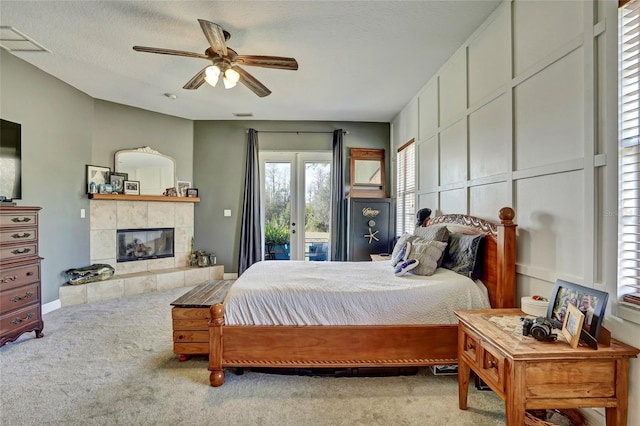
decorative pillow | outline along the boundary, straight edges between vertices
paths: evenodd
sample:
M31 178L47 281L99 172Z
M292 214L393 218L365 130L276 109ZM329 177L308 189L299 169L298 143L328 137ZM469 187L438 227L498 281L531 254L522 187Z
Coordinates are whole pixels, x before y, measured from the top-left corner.
M397 276L402 276L406 274L408 272L415 269L419 264L418 260L413 259L409 259L405 261L403 261L396 266L394 270L394 274Z
M401 251L406 249L406 243L412 235L406 233L400 237L397 241L393 249L391 257L391 263L394 268L400 260L404 260L406 258L406 254L402 254L402 257L400 257Z
M412 272L417 275L422 275L429 276L434 274L438 266L438 260L442 258L444 250L447 246L447 243L433 240L429 240L419 237L412 237L408 259L415 259L420 263Z
M445 226L434 226L432 227L416 227L414 233L415 236L423 238L427 240L433 240L448 243L450 233L449 229ZM442 263L444 256L444 251L442 256L437 260L437 266L440 267Z
M484 234L470 235L455 233L451 233L449 239L449 245L442 264L443 267L475 280L480 278L481 274L480 264L481 266L480 254L481 244L484 238Z

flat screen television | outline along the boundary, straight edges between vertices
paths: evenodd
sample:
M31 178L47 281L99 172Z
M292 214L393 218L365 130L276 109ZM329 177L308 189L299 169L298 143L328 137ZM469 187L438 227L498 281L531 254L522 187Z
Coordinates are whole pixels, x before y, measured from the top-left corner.
M21 126L20 124L1 119L0 121L0 195L7 200L21 199L22 195L21 172Z

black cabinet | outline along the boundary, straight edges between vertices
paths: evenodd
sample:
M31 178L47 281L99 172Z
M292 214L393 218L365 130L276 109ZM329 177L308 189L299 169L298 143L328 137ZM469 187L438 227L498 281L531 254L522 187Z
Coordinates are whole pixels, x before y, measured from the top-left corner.
M394 212L392 200L388 198L348 198L348 261L371 261L370 254L386 253L390 252L390 245L394 235Z

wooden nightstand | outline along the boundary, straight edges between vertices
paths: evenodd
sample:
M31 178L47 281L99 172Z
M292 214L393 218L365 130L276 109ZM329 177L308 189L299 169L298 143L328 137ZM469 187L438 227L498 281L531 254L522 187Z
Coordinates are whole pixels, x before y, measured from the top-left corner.
M571 348L560 333L556 342L540 342L529 336L522 336L521 316L527 316L518 309L463 310L455 313L459 320L458 337L458 358L459 408L466 411L470 368L506 402L506 426L520 426L524 424L525 410L531 409L596 407L606 407L607 426L627 426L629 359L637 356L640 350L611 338L610 346L599 345L597 350L586 347Z
M370 254L370 257L372 261L384 261L392 259L390 254L384 254L386 255L380 254Z

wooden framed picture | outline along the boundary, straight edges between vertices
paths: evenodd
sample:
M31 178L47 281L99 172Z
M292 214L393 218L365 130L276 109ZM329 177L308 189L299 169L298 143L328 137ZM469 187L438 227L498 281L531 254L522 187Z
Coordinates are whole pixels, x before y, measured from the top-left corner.
M189 188L186 190L187 196L188 197L198 197L198 189L196 188Z
M177 189L174 187L170 187L172 188L166 188L165 192L165 196L173 197L177 197L178 195Z
M123 182L124 194L136 195L140 195L140 182L138 181L126 180Z
M567 312L565 316L561 331L563 336L565 337L572 348L577 348L580 338L582 328L585 316L576 306L569 304L567 307Z
M120 173L114 172L110 174L110 183L113 187L113 193L124 194L124 181L128 180L128 173Z
M86 183L87 193L89 194L98 192L99 184L110 184L110 179L111 169L107 167L91 165L86 165Z

